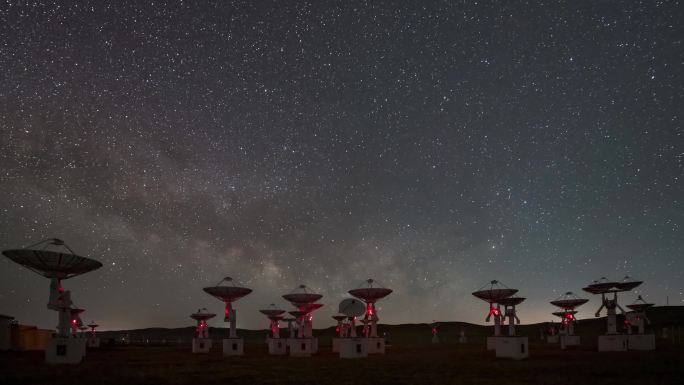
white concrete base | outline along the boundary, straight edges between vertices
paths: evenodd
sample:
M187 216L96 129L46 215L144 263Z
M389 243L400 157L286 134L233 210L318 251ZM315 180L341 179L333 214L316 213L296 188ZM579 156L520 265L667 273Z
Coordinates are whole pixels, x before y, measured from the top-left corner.
M310 357L312 353L312 339L306 338L292 338L287 340L287 344L289 351L289 355L292 357Z
M580 344L580 336L576 335L561 335L560 337L560 341L561 349L565 349L569 346L579 346Z
M199 338L193 338L192 341L192 353L209 353L211 349L212 345L212 341L211 339Z
M623 335L600 335L598 338L598 351L626 351L628 347L628 343L627 336Z
M366 343L367 347L366 347L368 354L385 354L385 339L380 337L370 337L365 339Z
M488 351L491 350L495 350L496 348L497 340L502 337L498 336L489 336L491 337L487 337L487 339L486 346Z
M655 350L655 334L634 334L627 336L628 340L628 350Z
M339 352L339 347L341 338L333 338L332 341L332 351L335 353Z
M270 355L283 355L287 354L287 343L286 339L277 338L270 338L267 340L268 346L268 350Z
M463 336L459 336L458 342L461 343L467 343L467 337Z
M244 355L244 342L242 338L229 338L227 339L223 339L223 356L240 356Z
M339 358L364 358L368 356L368 345L369 347L368 339L364 338L346 338L341 340L339 348ZM384 341L383 344L384 347Z
M88 338L87 341L87 347L90 348L99 348L100 346L100 339L96 337L97 338Z
M79 338L65 338L57 337L49 340L45 351L45 359L48 364L79 364L82 360L86 353L86 340Z
M559 342L559 335L557 334L555 335L548 335L546 338L546 342L554 344Z
M496 357L501 358L509 358L517 360L524 359L529 357L529 348L528 337L520 337L516 336L512 337L498 337L496 341Z

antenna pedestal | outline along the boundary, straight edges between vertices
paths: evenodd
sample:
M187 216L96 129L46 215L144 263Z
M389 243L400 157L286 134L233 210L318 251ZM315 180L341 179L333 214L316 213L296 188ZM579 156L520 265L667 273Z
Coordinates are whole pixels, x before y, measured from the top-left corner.
M268 346L268 350L270 355L283 355L287 354L287 344L286 339L276 338L268 338L267 342Z
M86 353L86 339L76 338L55 337L49 340L45 352L45 359L48 364L79 364L82 360Z
M287 340L287 344L289 348L291 357L310 357L313 351L313 339L309 338L292 338Z
M628 339L626 335L612 334L614 335L600 335L598 338L598 351L626 351L628 347Z
M367 347L368 354L385 354L385 339L380 337L370 337L365 339Z
M369 353L368 348L368 341L372 339L369 338L346 338L341 340L339 348L339 358L363 358L367 357ZM384 342L383 347L384 349Z
M644 350L646 351L655 350L655 334L635 334L633 335L628 335L627 337L629 350Z
M211 349L212 345L212 340L207 338L193 338L192 341L192 353L209 353Z
M565 334L567 335L561 335L557 336L559 337L561 349L565 349L569 346L579 346L580 344L580 336L575 335L571 335Z
M518 360L524 359L529 357L529 346L528 337L523 337L515 336L513 337L507 336L496 337L495 344L496 358L508 358Z
M99 348L100 346L100 339L96 337L91 337L87 339L87 347L90 348Z
M222 344L223 342L223 356L240 356L244 355L244 340L241 338L229 338L227 339L223 339Z

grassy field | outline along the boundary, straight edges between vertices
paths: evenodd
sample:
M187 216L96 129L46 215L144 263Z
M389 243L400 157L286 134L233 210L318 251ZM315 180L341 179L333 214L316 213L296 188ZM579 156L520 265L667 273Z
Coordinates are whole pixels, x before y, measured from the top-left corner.
M355 360L341 360L326 347L322 347L319 354L310 358L294 358L279 356L268 356L265 345L247 345L245 357L222 358L219 343L209 355L192 355L188 347L132 346L119 346L90 351L82 364L77 366L49 366L43 363L42 352L5 352L0 354L0 384L118 384L397 384L566 384L579 385L602 384L684 384L684 350L673 346L665 346L654 352L599 353L590 349L561 351L558 346L532 342L530 359L523 361L498 360L480 344L451 345L395 346L388 348L387 355Z

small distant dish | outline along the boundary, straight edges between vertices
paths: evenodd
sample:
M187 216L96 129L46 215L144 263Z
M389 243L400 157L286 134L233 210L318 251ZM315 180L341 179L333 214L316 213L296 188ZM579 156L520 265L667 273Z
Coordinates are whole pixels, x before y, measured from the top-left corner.
M577 297L574 293L570 292L566 292L564 295L555 300L550 302L553 305L566 310L572 310L588 302L588 300Z
M197 312L190 315L191 318L196 320L199 321L205 321L209 319L213 318L217 315L213 313L211 313L205 308L201 308L203 309L198 309L198 311Z
M648 303L643 299L641 295L639 295L634 303L627 305L628 308L634 311L638 312L642 312L649 308L653 307L655 305L652 303Z
M266 309L259 310L259 312L265 315L270 318L271 317L275 317L280 316L285 313L286 313L286 310L280 309L277 308L275 304L270 304L268 308Z

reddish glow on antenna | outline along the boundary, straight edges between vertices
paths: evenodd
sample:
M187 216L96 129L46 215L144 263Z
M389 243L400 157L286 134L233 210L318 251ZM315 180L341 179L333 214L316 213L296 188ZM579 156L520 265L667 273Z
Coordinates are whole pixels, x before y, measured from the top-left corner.
M500 312L499 313L499 309L493 306L490 306L490 309L489 314L491 315L498 316Z

